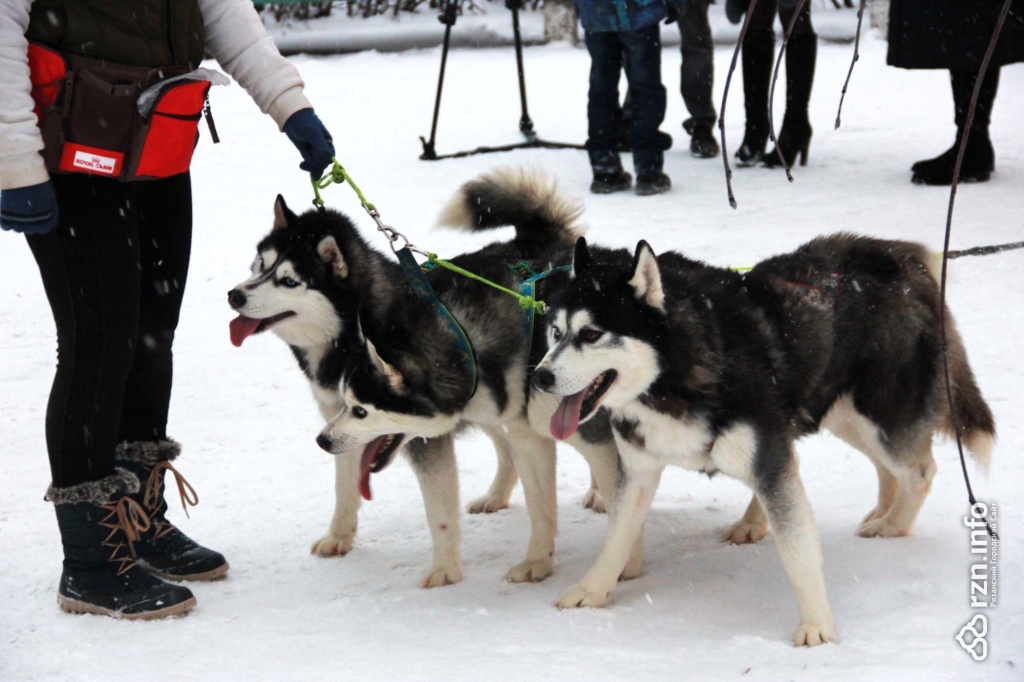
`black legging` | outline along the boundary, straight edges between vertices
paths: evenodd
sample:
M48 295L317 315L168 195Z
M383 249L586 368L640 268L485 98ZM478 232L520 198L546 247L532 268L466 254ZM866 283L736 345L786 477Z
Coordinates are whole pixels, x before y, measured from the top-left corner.
M765 30L772 30L776 9L778 9L782 30L786 30L797 7L778 6L778 0L758 0L753 13L748 31ZM811 35L814 31L811 21L810 10L811 0L806 0L793 29L792 36Z
M118 442L166 440L166 425L172 378L172 345L186 280L191 242L191 182L188 173L162 180L126 183L85 175L56 175L52 178L60 211L60 225L49 234L27 237L42 277L57 328L57 368L46 414L46 437L54 486L63 487L106 477L114 472L114 448Z

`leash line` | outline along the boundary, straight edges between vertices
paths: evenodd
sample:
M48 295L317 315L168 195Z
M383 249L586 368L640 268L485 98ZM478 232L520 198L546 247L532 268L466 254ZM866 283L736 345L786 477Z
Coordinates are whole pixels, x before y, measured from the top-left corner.
M949 248L955 199L961 169L981 87L983 77L987 70L1013 0L1005 0L995 25L993 33L981 63L974 86L954 167L946 220L940 284L940 326L943 355L943 367L946 386L946 392L952 424L954 428L959 457L969 500L972 506L976 504L975 498L967 468L962 439L962 430L956 419L949 367L946 319L946 292L948 260L951 256ZM986 518L986 529L991 538L998 539L999 537ZM1009 248L994 247L1001 251L1010 248L1020 248L1023 244L1002 245ZM987 247L978 247L980 253L971 255L980 255Z

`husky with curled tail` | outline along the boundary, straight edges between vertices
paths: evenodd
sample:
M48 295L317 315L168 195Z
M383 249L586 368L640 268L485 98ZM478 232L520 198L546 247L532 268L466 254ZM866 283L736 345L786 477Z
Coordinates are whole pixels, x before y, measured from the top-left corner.
M402 305L407 292L401 273L396 273L392 259L372 249L349 218L339 212L310 210L300 215L293 213L278 195L271 232L259 242L250 277L228 292L229 305L239 314L230 324L231 342L240 347L249 337L269 330L288 344L308 380L324 421L328 421L343 408L336 391L345 359L356 341L356 315L360 306L371 316L385 316L391 308ZM335 459L335 509L326 534L313 542L311 552L321 557L344 556L352 549L357 530L361 495L370 499L368 476L362 478L358 461ZM427 504L428 518L434 543L434 564L420 583L424 587L447 585L462 580L458 523L447 516L430 516L449 508L449 504ZM448 434L438 438L408 443L407 452L414 462L425 457L435 463L429 479L415 466L425 496L456 495L453 438ZM510 472L508 438L503 432L487 430L498 454L500 474L488 494L470 504L470 511L495 511L507 505L510 488L516 481ZM438 477L452 479L445 485L437 485Z
M815 239L792 253L768 259L745 274L708 266L674 253L657 255L645 241L638 244L631 264L614 267L597 263L583 239L576 244L572 284L550 298L549 351L532 376L534 387L560 399L550 430L558 439L573 434L601 407L608 411L623 467L611 502L609 528L601 554L583 580L560 597L559 607L600 606L606 601L637 540L664 468L671 464L711 474L720 472L746 483L755 494L744 517L726 535L737 542L755 541L772 529L801 614L794 644L815 645L837 639L826 591L818 535L800 477L793 442L824 427L869 457L879 473L879 500L858 529L863 537L908 535L927 496L936 469L932 454L933 433L951 434L956 422L970 451L986 466L995 436L994 421L976 383L951 316L946 312L947 341L955 415L949 411L942 361L939 290L925 250L920 245L841 234Z

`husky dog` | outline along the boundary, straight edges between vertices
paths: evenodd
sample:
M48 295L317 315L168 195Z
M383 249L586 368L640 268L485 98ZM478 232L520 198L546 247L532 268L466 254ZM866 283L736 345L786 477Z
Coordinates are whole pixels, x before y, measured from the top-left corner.
M271 330L289 345L308 379L325 422L342 410L336 387L347 355L354 346L356 313L360 306L373 317L386 318L392 309L403 305L408 292L390 260L368 246L348 217L333 211L309 211L300 216L291 212L280 195L275 203L273 229L258 245L251 277L228 292L229 304L240 314L230 325L232 343L238 347L251 335ZM357 460L337 457L335 482L336 506L327 534L313 543L311 552L321 556L345 555L351 548L357 528L361 478ZM462 576L457 522L441 514L450 504L431 504L426 506L434 543L434 565L423 581L424 588L458 582ZM457 496L457 483L437 484L437 478L455 477L453 444L450 437L410 443L411 455L431 462L430 486L424 494ZM499 471L488 494L470 504L469 511L495 511L506 506L516 479L505 434L488 430L498 453ZM422 482L427 482L420 468L413 467ZM362 482L364 496L370 495L367 481Z
M573 284L551 300L550 349L532 377L535 388L563 398L550 424L556 438L567 438L600 407L608 409L622 464L604 547L592 569L557 601L559 607L600 606L605 602L636 541L665 466L673 464L711 474L721 471L751 486L755 499L729 535L750 540L764 535L769 521L801 615L795 645L815 645L837 639L826 591L818 535L798 471L793 440L824 427L868 456L877 468L880 484L878 503L859 528L863 536L900 536L909 533L930 487L935 470L931 445L934 432L952 434L957 423L972 454L987 464L995 432L992 415L975 382L960 338L947 311L946 327L955 416L948 411L942 363L939 292L922 246L839 234L813 240L793 253L763 261L746 275L711 267L669 252L657 258L646 242L639 242L631 267L597 267L583 239L575 246Z
M349 362L339 382L342 408L317 439L326 451L357 462L362 480L387 466L395 446L411 439L440 437L467 423L506 431L515 468L521 478L533 529L526 558L505 576L514 582L543 580L552 571L557 512L555 489L555 443L547 429L558 400L541 394L538 400L530 399L528 370L545 352L545 333L539 316L532 326L515 298L473 279L438 266L427 274L431 287L470 339L477 374L476 385L465 363L466 350L434 304L410 295L401 307L376 315L362 314L360 347L347 354ZM559 195L552 179L519 169L503 169L466 184L444 210L441 223L479 231L513 224L516 238L450 259L454 264L507 289L516 289L530 272L547 272L569 262L579 229L576 223L579 207ZM586 457L599 487L607 492L617 476L617 455L607 420L599 416L568 441ZM545 292L568 283L567 272L554 272L539 283ZM638 575L642 556L638 545L623 577ZM600 256L628 263L629 253L600 250ZM422 466L429 467L429 458L423 457Z

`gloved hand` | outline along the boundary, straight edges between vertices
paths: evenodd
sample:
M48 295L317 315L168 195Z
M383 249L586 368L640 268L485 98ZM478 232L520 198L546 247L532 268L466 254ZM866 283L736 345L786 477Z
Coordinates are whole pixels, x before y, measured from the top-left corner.
M57 226L59 214L55 193L51 181L48 181L32 186L0 191L0 228L28 234L45 234Z
M746 12L749 5L749 0L726 0L726 5L725 9L728 20L733 24L739 24L743 20L743 16Z
M325 169L332 164L332 159L335 155L332 137L311 107L297 111L291 115L283 126L283 131L299 151L303 159L300 168L310 173L311 177L318 180L323 174Z

